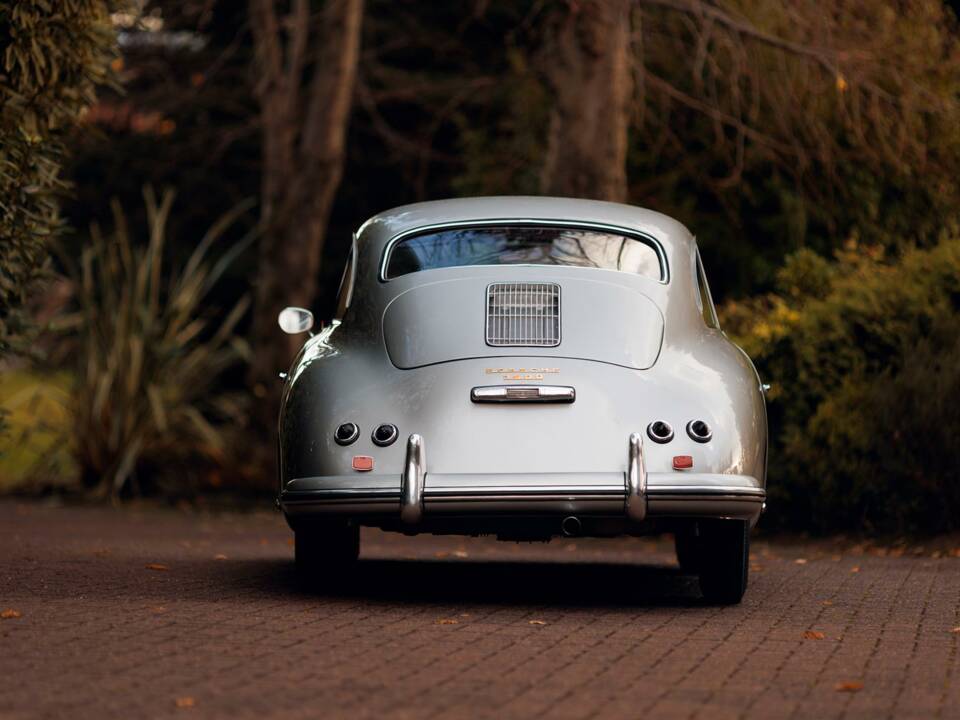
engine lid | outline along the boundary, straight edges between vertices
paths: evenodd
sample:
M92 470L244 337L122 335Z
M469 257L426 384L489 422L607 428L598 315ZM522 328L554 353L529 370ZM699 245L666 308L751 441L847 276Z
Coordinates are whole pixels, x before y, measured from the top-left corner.
M565 277L558 282L491 282L485 277L438 281L418 286L401 293L388 304L383 316L383 330L387 351L394 366L405 369L470 358L523 356L562 357L599 361L639 370L651 368L659 355L663 334L663 316L656 304L640 291L600 280Z

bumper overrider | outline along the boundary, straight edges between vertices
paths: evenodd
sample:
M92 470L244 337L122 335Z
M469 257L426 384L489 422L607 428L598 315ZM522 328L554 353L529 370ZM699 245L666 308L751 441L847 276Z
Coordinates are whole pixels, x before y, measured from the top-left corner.
M766 491L755 478L746 475L687 473L648 473L645 466L641 434L633 432L628 439L627 472L515 474L428 474L424 438L417 434L408 436L403 475L367 474L295 478L286 483L279 497L280 507L289 518L303 515L392 516L412 530L428 516L502 515L621 516L638 525L648 518L721 517L755 520L763 509Z

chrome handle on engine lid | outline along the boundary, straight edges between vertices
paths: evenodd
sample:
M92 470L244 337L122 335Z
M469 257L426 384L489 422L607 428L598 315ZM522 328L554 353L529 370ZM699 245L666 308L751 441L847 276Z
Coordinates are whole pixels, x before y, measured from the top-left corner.
M471 388L471 400L475 403L573 403L576 398L575 388L568 386L542 385L503 385L499 386L485 386Z

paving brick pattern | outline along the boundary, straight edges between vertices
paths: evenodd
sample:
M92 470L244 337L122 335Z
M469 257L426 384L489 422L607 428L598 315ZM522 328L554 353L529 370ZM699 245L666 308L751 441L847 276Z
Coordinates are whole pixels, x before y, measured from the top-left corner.
M350 583L304 590L294 578L289 532L278 514L216 515L168 510L67 508L0 502L0 610L17 610L21 616L0 619L0 718L160 717L299 718L841 718L960 717L960 619L960 558L839 552L828 544L756 542L750 587L742 606L720 608L703 605L694 580L679 573L666 540L556 541L548 545L365 533L361 565Z

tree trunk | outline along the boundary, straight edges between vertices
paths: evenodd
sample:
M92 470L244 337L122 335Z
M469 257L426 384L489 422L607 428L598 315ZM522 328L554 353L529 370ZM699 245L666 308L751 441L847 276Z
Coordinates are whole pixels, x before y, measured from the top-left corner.
M544 194L621 201L626 199L626 170L627 136L633 87L630 54L630 0L569 0L566 9L555 15L555 25L542 59L547 78L554 95L546 155L541 175L541 190Z
M256 92L261 108L263 150L261 228L252 337L254 357L249 378L258 404L256 420L268 448L276 432L280 390L277 374L287 369L305 337L283 335L277 324L277 314L286 306L312 307L314 301L330 212L343 170L346 136L359 53L363 0L327 0L323 12L312 16L308 0L294 0L290 3L267 0L250 0L250 14L256 52ZM278 6L290 6L289 14L278 18Z

